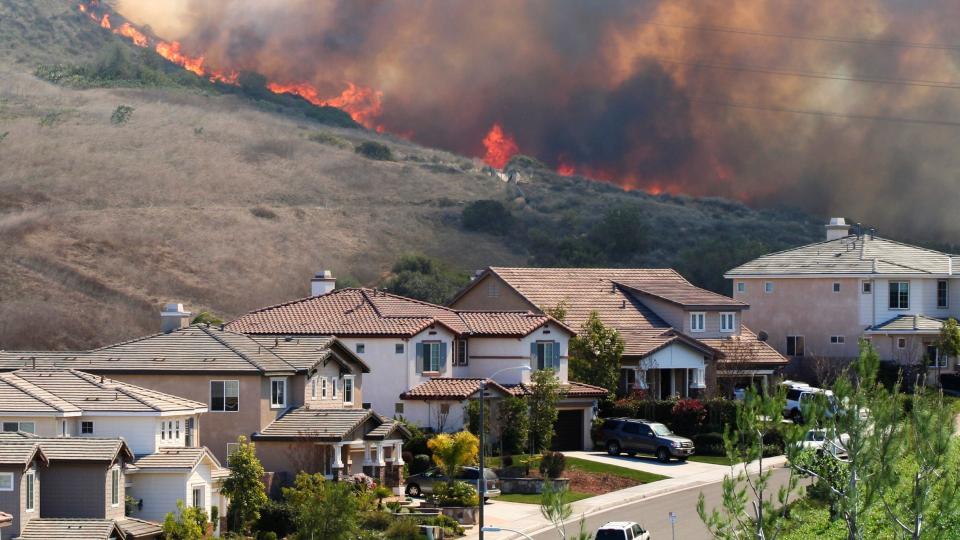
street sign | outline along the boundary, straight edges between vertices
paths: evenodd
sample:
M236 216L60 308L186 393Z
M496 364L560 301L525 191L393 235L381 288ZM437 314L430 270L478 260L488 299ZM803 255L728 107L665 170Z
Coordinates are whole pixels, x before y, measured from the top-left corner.
M677 521L677 515L675 512L671 511L670 513L669 511L669 518L671 525L675 525Z

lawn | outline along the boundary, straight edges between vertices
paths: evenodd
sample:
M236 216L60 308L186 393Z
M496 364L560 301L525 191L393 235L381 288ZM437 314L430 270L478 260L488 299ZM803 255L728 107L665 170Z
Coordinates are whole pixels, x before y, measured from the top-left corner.
M635 481L640 484L645 484L669 478L668 477L652 473L581 459L578 458L566 457L567 471L578 471L597 474L605 474Z
M535 504L540 504L541 496L540 494L504 494L492 500L497 501L502 501L518 503ZM569 491L565 498L566 502L573 502L594 496L594 494L574 491Z
M688 457L688 461L713 464L720 465L724 465L728 466L733 463L728 457L724 456L715 456L696 455Z

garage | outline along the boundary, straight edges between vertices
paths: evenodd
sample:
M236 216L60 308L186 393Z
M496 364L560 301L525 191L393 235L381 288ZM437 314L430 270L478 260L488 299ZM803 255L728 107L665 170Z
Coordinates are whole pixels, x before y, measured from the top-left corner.
M583 450L584 432L584 409L577 409L575 410L560 410L557 421L554 425L554 436L552 442L552 450L575 451Z

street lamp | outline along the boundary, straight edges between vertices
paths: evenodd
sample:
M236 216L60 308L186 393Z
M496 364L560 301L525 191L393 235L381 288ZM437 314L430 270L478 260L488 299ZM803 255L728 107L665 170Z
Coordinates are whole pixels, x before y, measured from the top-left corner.
M509 532L521 535L524 538L528 540L534 540L530 536L520 531L513 529L504 528L491 526L481 527L481 535L483 531L488 532Z
M485 477L484 456L484 401L486 384L487 380L491 380L497 375L504 372L513 370L528 371L532 371L529 366L524 365L505 368L497 371L481 381L480 386L479 441L479 478L478 482L479 508L479 524L480 528L479 539L483 540L484 536L484 512L485 500L484 496L486 489L487 482Z

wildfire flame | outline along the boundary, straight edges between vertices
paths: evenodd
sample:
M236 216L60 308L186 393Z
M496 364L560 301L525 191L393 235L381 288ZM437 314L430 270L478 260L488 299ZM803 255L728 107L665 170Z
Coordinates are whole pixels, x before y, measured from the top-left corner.
M105 29L111 29L111 25L109 17L109 14L104 14L100 22L100 26Z
M266 86L270 91L279 94L291 94L299 96L317 106L328 106L340 108L349 114L355 121L369 129L374 129L379 132L383 132L383 126L376 125L374 121L382 112L382 92L364 87L360 87L351 82L347 83L347 88L338 96L328 99L322 98L317 88L307 83L294 83L286 84L271 82Z
M512 136L504 132L499 123L494 123L489 131L482 141L486 151L483 159L485 163L497 169L501 169L506 166L512 156L520 152L517 144Z
M175 41L171 42L158 42L155 49L158 54L169 61L182 67L187 70L192 72L199 76L205 76L205 71L203 66L204 60L204 56L192 57L184 55L181 51L181 46L179 42Z
M148 37L135 28L128 22L124 22L121 26L113 31L117 34L128 38L137 46L146 48L149 44Z

